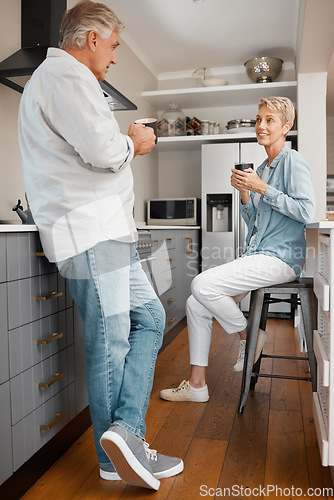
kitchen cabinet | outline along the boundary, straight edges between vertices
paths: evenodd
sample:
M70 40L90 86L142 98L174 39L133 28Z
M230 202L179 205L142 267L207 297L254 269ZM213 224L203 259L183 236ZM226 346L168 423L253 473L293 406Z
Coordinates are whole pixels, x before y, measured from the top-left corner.
M76 406L76 354L74 340L74 306L65 281L58 273L56 266L48 262L42 251L37 231L12 231L0 233L0 261L1 265L0 300L1 315L0 330L0 417L1 427L0 434L1 444L0 461L1 465L0 484L13 474L35 453L43 446L79 412Z
M151 264L152 278L152 283L163 305L166 312L166 321L165 334L179 322L185 315L185 303L190 294L190 287L192 279L199 271L199 229L167 229L150 229L152 240Z
M0 440L1 444L0 459L0 484L2 484L7 478L11 476L13 472L12 455L11 422L10 417L10 385L8 380L6 383L0 384Z
M314 350L317 362L317 391L313 393L313 411L322 465L334 466L334 317L333 313L334 307L334 223L328 222L321 222L317 224L311 224L306 227L318 229L318 268L314 276L314 291L318 301L318 324L317 329L314 333Z

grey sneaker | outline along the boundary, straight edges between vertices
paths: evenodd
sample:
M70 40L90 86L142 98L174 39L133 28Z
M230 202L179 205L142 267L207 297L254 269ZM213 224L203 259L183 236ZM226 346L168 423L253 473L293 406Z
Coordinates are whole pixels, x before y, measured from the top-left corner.
M151 465L153 476L157 479L161 479L171 477L180 473L183 471L184 467L183 461L179 458L166 456L160 454L155 450L149 449L148 443L144 443L144 446L151 455ZM113 466L107 467L100 467L100 477L104 479L113 481L121 479L113 467Z
M113 424L102 436L100 441L101 445L108 456L113 463L118 474L121 479L130 484L158 490L160 485L159 478L169 477L179 473L183 470L183 461L177 458L169 457L159 454L154 450L149 450L149 445L141 439L117 424ZM114 480L118 480L112 471L100 469L100 476L105 479Z
M256 363L259 358L263 348L267 339L267 332L263 330L259 329L256 348L254 359L254 364ZM238 358L236 363L234 366L234 370L235 372L239 372L243 370L245 351L246 342L245 340L241 340L240 342Z
M167 389L160 391L160 398L169 401L182 401L203 402L207 402L209 399L208 387L206 385L201 388L193 388L188 381L183 380L177 388Z

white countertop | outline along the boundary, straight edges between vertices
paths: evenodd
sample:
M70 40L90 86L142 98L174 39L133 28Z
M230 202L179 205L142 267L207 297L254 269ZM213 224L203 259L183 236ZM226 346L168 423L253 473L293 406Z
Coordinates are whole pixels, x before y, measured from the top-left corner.
M0 232L29 232L38 231L38 229L36 225L26 224L0 224Z
M334 221L323 220L319 220L321 221L311 223L306 225L306 229L334 229Z
M0 224L0 232L31 232L38 231L37 225L23 224ZM139 230L162 229L192 229L197 230L202 228L199 226L165 226L147 225L143 223L138 223L136 227Z

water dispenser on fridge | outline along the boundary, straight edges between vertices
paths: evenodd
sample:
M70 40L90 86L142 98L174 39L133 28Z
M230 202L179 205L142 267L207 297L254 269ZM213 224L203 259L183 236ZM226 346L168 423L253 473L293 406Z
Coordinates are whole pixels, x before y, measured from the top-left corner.
M206 198L207 208L207 231L212 232L225 232L232 231L232 193L223 193L221 194L207 194Z

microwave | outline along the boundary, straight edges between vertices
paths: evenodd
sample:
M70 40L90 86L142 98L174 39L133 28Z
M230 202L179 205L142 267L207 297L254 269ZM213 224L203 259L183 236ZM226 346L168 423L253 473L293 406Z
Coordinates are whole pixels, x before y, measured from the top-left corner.
M147 202L147 225L200 225L200 218L201 200L197 198L166 198L164 199L152 199Z

